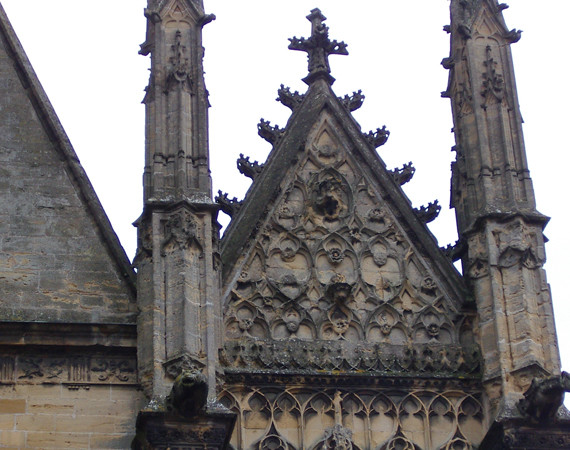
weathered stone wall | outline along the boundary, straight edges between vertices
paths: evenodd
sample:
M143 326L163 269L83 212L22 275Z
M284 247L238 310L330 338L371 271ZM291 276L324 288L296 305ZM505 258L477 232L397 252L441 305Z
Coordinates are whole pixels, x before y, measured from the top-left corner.
M130 443L134 436L136 413L142 406L142 393L134 386L101 385L79 388L67 387L61 384L17 384L0 386L0 448L62 448L85 449L108 448L123 449L130 448Z
M65 135L57 133L50 121L57 122L55 115L50 117L51 107L38 98L39 85L34 85L22 68L23 53L17 58L6 40L0 38L0 96L2 103L0 110L0 320L59 322L106 322L121 323L134 320L134 305L125 282L127 274L119 270L93 214L93 209L100 207L95 196L85 197L93 192L86 177L78 180L77 173L82 171L69 145L67 154L62 148L68 145Z

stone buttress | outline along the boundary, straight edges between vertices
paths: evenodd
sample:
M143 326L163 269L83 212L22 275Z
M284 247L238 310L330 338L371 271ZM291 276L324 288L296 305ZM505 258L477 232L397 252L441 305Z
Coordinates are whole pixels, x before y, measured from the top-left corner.
M507 29L502 13L508 6L495 0L453 0L451 4L451 25L444 27L451 35L451 54L441 62L450 71L448 88L442 95L450 98L454 124L456 161L452 164L451 206L455 208L459 239L453 259L461 259L465 278L475 299L478 317L476 330L484 364L483 381L493 423L481 446L486 449L521 448L570 448L570 422L563 415L562 399L570 384L568 375L560 372L560 360L550 292L543 266L546 261L543 230L549 219L537 211L526 155L510 45L520 40L521 31Z
M477 304L482 350L485 363L484 381L490 398L495 405L501 398L507 402L516 401L528 387L533 377L560 374L560 363L549 288L543 268L545 260L543 229L549 219L536 210L534 193L527 163L510 46L520 38L520 31L507 29L501 11L507 6L492 0L483 0L474 2L452 2L451 17L451 55L442 62L450 71L448 90L443 94L451 98L456 142L456 160L452 166L452 205L455 209L462 252L457 255L462 258L463 270L471 285Z
M141 46L141 55L151 55L151 74L144 101L146 109L146 144L144 178L144 210L136 225L138 229L138 247L135 265L138 271L138 360L140 381L147 396L151 401L148 408L140 414L137 426L141 439L136 443L143 448L160 448L164 445L206 445L210 448L222 448L227 430L232 424L232 415L212 412L210 402L206 412L199 405L180 410L170 408L165 398L183 390L175 387L191 385L194 390L207 390L207 396L195 396L205 402L207 398L215 400L221 316L219 296L220 288L220 265L218 253L219 227L216 220L218 207L211 199L211 181L209 169L207 112L209 105L203 75L202 27L214 19L213 15L204 14L202 0L150 0L145 13L147 20L147 39Z

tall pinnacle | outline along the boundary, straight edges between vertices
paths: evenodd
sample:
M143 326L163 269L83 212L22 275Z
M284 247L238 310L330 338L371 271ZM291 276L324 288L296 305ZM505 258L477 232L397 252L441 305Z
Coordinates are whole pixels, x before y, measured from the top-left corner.
M302 80L310 86L316 80L323 77L331 86L335 80L330 74L331 70L328 60L328 56L333 54L348 55L347 46L344 42L330 41L328 33L329 29L323 22L326 18L317 7L311 11L307 18L312 24L312 32L311 37L307 39L294 37L289 39L290 41L289 49L304 51L308 53L308 63L309 75Z

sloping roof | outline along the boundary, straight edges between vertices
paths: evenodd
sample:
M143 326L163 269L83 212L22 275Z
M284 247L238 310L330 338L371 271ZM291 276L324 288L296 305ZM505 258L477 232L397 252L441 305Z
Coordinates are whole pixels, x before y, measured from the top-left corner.
M6 127L17 127L33 126L38 120L51 145L65 168L85 211L91 217L96 229L95 233L100 239L120 277L125 281L131 299L136 298L136 289L135 285L136 275L124 250L121 245L85 172L53 108L34 71L12 27L4 10L0 4L0 36L2 40L5 53L3 63L13 65L5 69L12 74L14 69L18 77L8 81L12 85L4 87L14 96L19 96L17 101L24 101L26 95L37 117L27 123L11 124L5 124ZM24 129L23 137L20 139L19 146L26 146ZM9 102L6 97L2 103ZM4 115L4 121L9 116ZM19 78L19 85L15 80ZM57 183L57 179L52 182Z

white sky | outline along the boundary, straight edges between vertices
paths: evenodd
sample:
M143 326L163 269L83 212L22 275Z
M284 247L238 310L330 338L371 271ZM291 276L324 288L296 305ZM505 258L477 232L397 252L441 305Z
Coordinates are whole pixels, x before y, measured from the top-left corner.
M430 226L442 246L456 241L454 215L448 208L452 137L449 100L439 97L446 87L447 73L438 63L449 54L449 37L441 28L449 22L449 0L352 0L348 8L346 0L279 0L205 0L207 12L215 13L218 19L204 29L206 82L211 95L210 126L210 151L215 193L219 188L241 199L250 181L238 173L234 163L240 152L264 162L271 146L257 136L256 125L261 117L284 127L290 111L275 101L277 88L282 83L302 92L306 86L299 80L306 75L306 54L287 50L289 36L310 36L310 24L304 17L317 5L328 18L331 38L347 42L350 56L330 56L335 92L341 96L362 88L367 100L355 116L366 132L386 124L392 134L379 153L390 168L412 160L417 170L414 179L404 189L416 207L438 198L444 210ZM136 238L132 223L142 211L142 176L144 152L144 108L140 103L147 83L149 59L136 54L145 37L144 0L99 0L95 2L72 0L0 0L4 7L130 258L135 254ZM504 13L508 27L523 29L523 38L513 49L529 164L536 192L538 210L553 218L544 233L548 236L546 270L551 284L564 368L570 369L570 335L567 278L570 239L568 229L570 214L567 204L570 157L570 145L566 133L570 125L568 107L570 103L567 19L570 15L570 0L512 0Z

